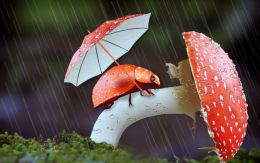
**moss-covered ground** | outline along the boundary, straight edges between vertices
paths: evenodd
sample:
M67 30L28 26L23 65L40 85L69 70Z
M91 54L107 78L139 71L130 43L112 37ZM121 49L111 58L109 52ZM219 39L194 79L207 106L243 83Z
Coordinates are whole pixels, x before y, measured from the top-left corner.
M105 143L95 143L88 138L84 138L76 133L68 133L62 132L54 137L55 138L44 140L38 137L38 140L32 139L25 139L17 134L7 134L9 133L0 134L0 163L11 163L15 162L24 163L60 163L71 163L69 162L78 163L145 163L164 163L169 162L165 159L153 158L147 158L141 160L135 157L127 151L119 148L115 148ZM245 150L240 150L236 157L229 162L234 163L260 163L260 150L254 149L249 151ZM215 163L219 162L216 156L208 156L200 161L190 160L178 160L177 156L175 160L179 162L196 163L200 162L205 163Z

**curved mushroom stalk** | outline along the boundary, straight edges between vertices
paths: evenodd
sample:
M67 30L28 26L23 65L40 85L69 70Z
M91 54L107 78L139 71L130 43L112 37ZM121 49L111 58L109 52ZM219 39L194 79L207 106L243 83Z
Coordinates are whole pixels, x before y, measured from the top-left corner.
M172 66L168 65L170 67L169 72L173 71L177 72L178 70L178 75L172 74L173 78L177 77L181 80L182 86L171 87L154 90L153 91L155 95L154 96L146 97L140 95L139 92L133 93L132 98L132 103L133 105L129 107L128 102L128 96L120 97L111 108L112 109L105 110L101 113L94 125L91 135L92 140L98 143L105 142L114 146L117 146L121 136L127 127L136 122L140 120L148 117L152 117L157 115L170 114L183 114L187 115L193 119L195 119L195 114L200 108L200 104L197 92L193 85L186 83L184 86L184 83L188 81L192 81L190 70L188 65L183 63L187 61L180 63L179 67ZM188 78L186 77L188 71L190 73Z

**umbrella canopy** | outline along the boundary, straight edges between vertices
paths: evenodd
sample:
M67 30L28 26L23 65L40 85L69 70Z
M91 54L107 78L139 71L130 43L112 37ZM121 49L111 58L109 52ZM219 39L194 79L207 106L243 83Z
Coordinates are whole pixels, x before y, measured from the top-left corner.
M113 20L107 21L102 24L93 32L86 35L81 46L75 53L71 60L65 76L64 83L71 83L77 86L90 79L104 72L114 61L114 59L118 59L123 55L128 52L133 45L147 30L150 17L150 13L148 14L141 14L131 15L120 18Z

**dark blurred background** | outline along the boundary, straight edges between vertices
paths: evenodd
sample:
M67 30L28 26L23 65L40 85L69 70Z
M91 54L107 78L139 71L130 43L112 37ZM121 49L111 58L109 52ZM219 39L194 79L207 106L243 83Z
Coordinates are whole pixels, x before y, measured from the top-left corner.
M41 134L44 138L53 136L62 129L69 131L76 131L84 136L89 136L95 121L102 110L92 110L91 91L98 78L94 78L78 87L63 83L64 76L71 57L80 45L88 30L92 31L104 21L135 13L151 13L150 28L133 47L130 52L119 60L122 63L130 63L149 68L160 76L164 87L177 86L179 82L170 80L166 72L165 61L174 63L187 58L186 49L181 33L185 31L195 30L211 37L223 47L235 63L243 84L249 106L248 109L250 117L248 131L243 145L244 149L259 148L260 140L260 74L259 70L260 58L259 34L260 24L260 9L259 0L141 0L87 0L73 1L31 0L21 1L1 0L0 5L1 32L0 39L0 133L7 131L11 133L17 132L25 137L37 137ZM155 156L171 159L175 156L199 159L208 153L197 148L214 145L209 136L204 122L198 113L195 135L191 133L192 121L189 117L182 115L167 115L150 118L139 122L130 127L123 135L120 146L133 152L140 157Z

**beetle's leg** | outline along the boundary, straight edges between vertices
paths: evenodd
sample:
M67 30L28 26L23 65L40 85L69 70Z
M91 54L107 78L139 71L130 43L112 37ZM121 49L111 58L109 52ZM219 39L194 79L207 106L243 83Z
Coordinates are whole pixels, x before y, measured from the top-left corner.
M151 96L154 95L150 89L146 89L144 85L142 85L141 89L142 87L142 91L140 91L141 95L147 96Z
M129 95L129 107L132 106L131 99L131 92Z
M104 109L110 109L114 103L115 102L112 102L108 104Z
M144 90L150 95L154 95L154 93L149 89Z
M141 85L138 86L142 89L138 89L140 90L140 95L143 96L145 95L144 92L143 86Z
M147 96L144 90L141 90L140 93L141 96Z
M139 85L140 89L141 87L140 94L142 96L150 96L150 95L146 90L143 85Z
M150 96L150 94L144 89L145 90L141 90L140 93L141 96Z
M143 96L150 96L154 95L149 89L149 91L145 89L146 90L140 91L140 95Z

